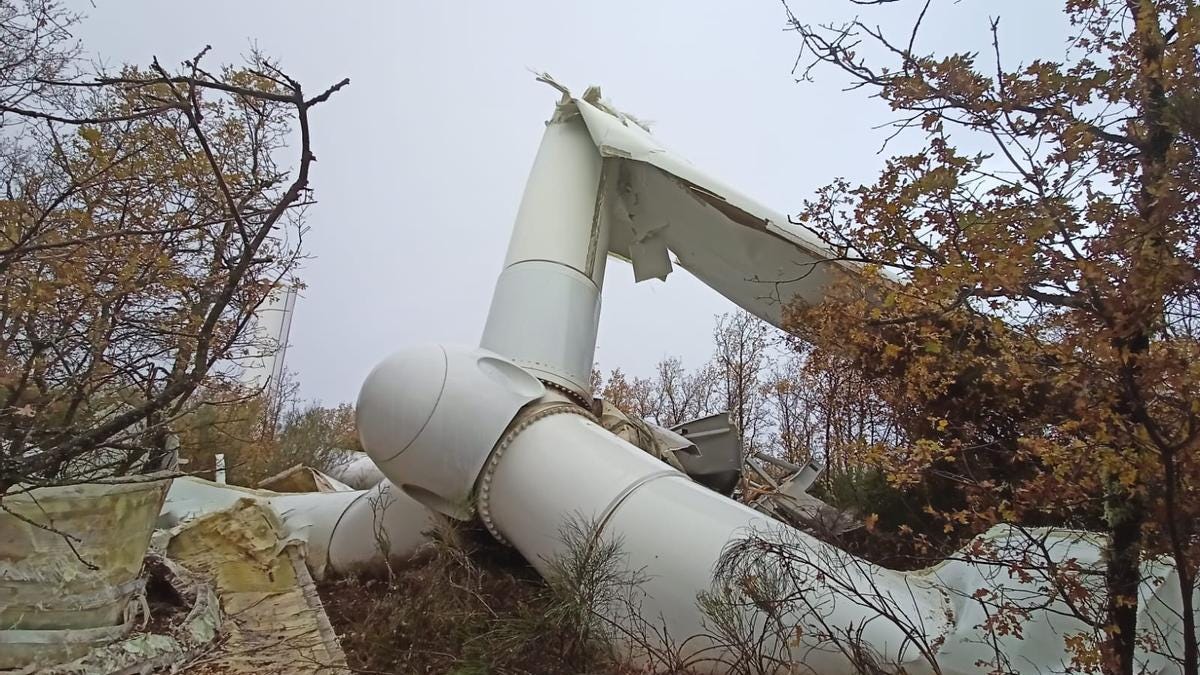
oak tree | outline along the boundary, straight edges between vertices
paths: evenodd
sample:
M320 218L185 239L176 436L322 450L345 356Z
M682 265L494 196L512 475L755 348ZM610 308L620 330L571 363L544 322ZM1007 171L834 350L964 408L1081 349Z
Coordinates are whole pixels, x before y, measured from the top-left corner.
M235 399L238 361L260 347L250 326L256 308L296 270L304 227L304 207L312 203L310 176L314 160L310 112L348 83L348 79L312 94L262 54L252 54L243 66L207 67L207 47L175 69L153 60L147 67L126 66L115 72L88 72L77 59L71 31L74 18L53 0L0 0L0 62L8 64L0 77L0 275L0 496L17 484L36 487L94 475L137 471L164 449L173 422L201 401Z
M790 25L803 42L805 77L830 68L891 107L897 134L910 132L922 141L920 150L891 157L875 182L861 186L838 180L819 192L797 217L844 260L854 260L887 280L843 289L821 306L796 309L790 328L886 387L893 409L905 415L905 442L880 446L878 457L898 486L933 480L965 497L940 513L949 528L973 532L999 521L1095 528L1107 534L1103 597L1076 607L1095 633L1071 638L1077 665L1099 664L1107 673L1132 673L1136 648L1164 648L1138 641L1140 564L1151 557L1170 556L1179 573L1183 646L1173 656L1185 673L1197 673L1196 576L1200 514L1200 224L1198 60L1200 8L1185 0L1066 0L1063 7L1072 28L1063 60L1014 64L1005 59L1000 19L991 24L993 40L975 52L940 55L921 51L921 24L936 2L914 3L912 29L890 36L865 17L837 25L813 25L789 10Z

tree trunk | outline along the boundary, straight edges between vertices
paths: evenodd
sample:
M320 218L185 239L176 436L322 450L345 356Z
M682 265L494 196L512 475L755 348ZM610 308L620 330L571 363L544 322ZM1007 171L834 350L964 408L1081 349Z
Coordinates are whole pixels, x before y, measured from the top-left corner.
M1141 528L1144 517L1142 506L1135 497L1121 487L1112 485L1106 499L1106 516L1108 523L1109 544L1107 550L1105 577L1107 593L1105 625L1106 639L1102 647L1104 659L1104 671L1106 675L1133 675L1136 637L1142 544Z
M1193 601L1193 593L1195 586L1195 569L1188 548L1188 535L1180 531L1180 520L1186 516L1180 513L1178 502L1179 481L1176 451L1172 449L1163 453L1164 476L1166 481L1164 499L1166 511L1167 529L1180 583L1181 593L1182 626L1184 649L1181 666L1184 675L1200 675L1200 644L1197 637L1195 621L1196 614Z

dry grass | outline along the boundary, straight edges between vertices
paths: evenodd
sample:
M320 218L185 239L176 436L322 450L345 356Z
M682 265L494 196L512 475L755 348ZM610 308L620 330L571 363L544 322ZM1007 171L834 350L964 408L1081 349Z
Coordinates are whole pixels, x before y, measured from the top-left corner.
M605 641L580 626L577 611L563 611L579 600L563 598L561 589L552 588L514 551L496 544L486 533L458 526L447 526L434 533L433 541L414 558L393 565L391 575L376 573L322 582L318 588L351 667L359 672L404 674L442 673L467 674L632 673L615 662Z

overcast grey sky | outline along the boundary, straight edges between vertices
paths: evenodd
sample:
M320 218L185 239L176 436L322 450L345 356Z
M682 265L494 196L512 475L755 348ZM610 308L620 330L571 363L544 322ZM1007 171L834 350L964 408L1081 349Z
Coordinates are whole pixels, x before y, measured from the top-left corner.
M363 377L376 362L402 345L433 341L476 345L525 179L557 92L535 81L528 69L545 70L576 91L597 83L619 108L650 122L659 139L707 171L784 212L795 211L813 190L839 176L866 182L884 161L876 152L888 132L871 128L889 119L887 109L859 92L842 92L845 81L830 69L818 70L816 83L797 84L791 72L799 40L783 30L786 16L778 0L439 1L191 0L79 0L84 47L109 63L179 62L211 43L213 60L236 61L254 42L313 92L348 75L353 83L314 113L315 188L319 203L311 212L304 290L294 320L287 366L299 374L303 395L330 403L354 400ZM610 260L597 356L601 366L642 374L664 355L677 355L693 367L708 358L713 315L734 307L678 269L667 281L635 284L625 264ZM990 50L988 16L1001 14L1005 59L1010 64L1038 57L1061 59L1064 21L1054 0L935 0L916 46L932 50ZM913 0L879 10L839 0L791 0L800 19L814 22L859 16L905 31L921 5Z

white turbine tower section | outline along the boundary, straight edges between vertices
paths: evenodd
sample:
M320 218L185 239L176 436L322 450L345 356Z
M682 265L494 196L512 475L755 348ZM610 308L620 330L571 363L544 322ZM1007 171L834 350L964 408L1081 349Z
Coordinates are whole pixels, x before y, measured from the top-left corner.
M252 353L241 360L242 370L239 379L243 385L254 390L259 390L268 396L276 392L282 379L292 320L298 293L295 286L281 284L274 289L255 312L251 328Z
M555 119L548 125L518 211L503 270L497 283L480 346L507 356L539 378L584 400L591 400L590 384L608 245L609 222L596 198L598 186L607 174L584 125Z

